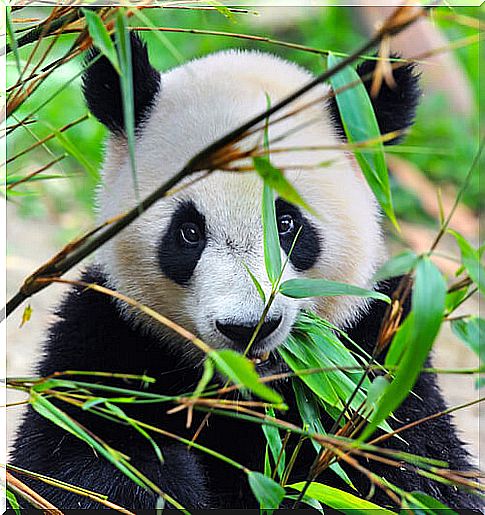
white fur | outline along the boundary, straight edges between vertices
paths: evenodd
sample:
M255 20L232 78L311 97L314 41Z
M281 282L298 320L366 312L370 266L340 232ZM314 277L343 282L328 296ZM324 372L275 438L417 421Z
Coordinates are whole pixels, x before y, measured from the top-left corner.
M97 259L104 265L115 288L149 306L196 333L209 344L216 347L226 346L227 341L215 328L215 320L229 320L242 323L259 318L264 305L242 263L247 265L268 292L270 287L264 267L261 215L262 180L254 173L216 172L170 197L158 202L101 250ZM269 54L250 52L229 51L210 55L167 72L161 76L161 93L137 143L136 162L141 198L145 196L180 170L197 152L266 108L268 94L273 104L310 80L312 76L300 67ZM323 242L321 255L315 267L303 275L288 264L284 278L305 276L318 277L369 287L373 273L383 257L377 204L351 155L340 150L272 153L271 160L277 167L295 166L285 174L318 215L305 214L320 231ZM179 199L191 199L206 218L209 240L189 284L183 288L164 277L157 263L157 248ZM338 141L323 99L329 88L322 84L285 110L273 116L273 120L312 101L313 106L269 127L270 142L288 133L286 138L272 145L272 149L289 147L337 145ZM135 201L126 145L119 138L111 137L107 147L103 187L99 195L100 221L115 216L133 206ZM343 326L357 317L364 303L356 298L335 297L319 299L314 303L321 315ZM287 336L299 309L307 304L278 295L271 312L283 316L283 323L267 340L267 348L273 348ZM262 134L258 132L236 146L246 149L261 141ZM332 166L312 169L300 167L330 160Z

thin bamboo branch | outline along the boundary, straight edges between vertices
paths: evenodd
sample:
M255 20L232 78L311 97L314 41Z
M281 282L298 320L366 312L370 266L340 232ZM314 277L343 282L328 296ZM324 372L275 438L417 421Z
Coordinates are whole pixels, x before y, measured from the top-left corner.
M43 511L47 515L63 515L63 512L51 503L42 497L7 471L6 474L6 478L7 484L12 491L24 499L35 508Z

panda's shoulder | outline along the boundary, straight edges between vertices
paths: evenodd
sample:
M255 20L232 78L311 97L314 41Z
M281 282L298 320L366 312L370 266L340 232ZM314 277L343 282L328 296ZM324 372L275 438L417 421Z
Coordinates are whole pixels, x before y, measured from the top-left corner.
M43 353L44 357L39 364L37 372L42 375L47 375L57 370L78 369L95 370L96 366L106 366L110 362L116 361L116 356L132 346L139 337L123 318L116 306L114 299L107 295L93 290L83 285L77 285L71 287L66 293L55 311L56 320L50 327L46 340L43 345ZM98 284L102 286L107 286L106 276L100 266L91 266L82 273L80 280L86 284Z

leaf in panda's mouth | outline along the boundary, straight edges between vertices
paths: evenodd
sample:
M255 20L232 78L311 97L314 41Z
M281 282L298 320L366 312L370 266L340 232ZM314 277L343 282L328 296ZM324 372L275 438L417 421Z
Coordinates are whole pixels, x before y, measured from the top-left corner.
M209 354L218 369L222 373L235 384L244 386L262 399L274 404L280 409L283 405L283 400L281 395L266 385L260 382L260 378L255 369L255 363L251 364L249 359L234 351L229 349L224 349L220 350L212 350Z

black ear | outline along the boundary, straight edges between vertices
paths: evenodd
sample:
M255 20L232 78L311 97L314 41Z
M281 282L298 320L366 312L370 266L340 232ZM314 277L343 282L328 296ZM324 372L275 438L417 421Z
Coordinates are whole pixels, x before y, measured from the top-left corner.
M102 56L89 66L83 74L83 91L88 107L97 119L115 133L124 134L124 123L123 104L120 83L120 77L107 58ZM152 67L149 61L146 45L134 34L130 33L133 79L135 118L135 126L137 130L148 116L160 89L160 73ZM88 54L86 62L89 63L100 54L96 49L92 49Z
M398 66L393 69L393 77L396 85L393 89L383 82L376 97L371 97L370 92L374 71L378 61L366 60L359 65L356 71L362 79L371 99L381 134L385 134L396 131L406 131L413 123L421 92L419 85L419 76L415 71L415 66L411 63ZM333 119L336 124L339 135L345 137L344 131L335 98L331 98L330 107ZM398 143L405 135L401 135L385 143L388 145Z

